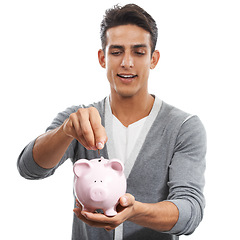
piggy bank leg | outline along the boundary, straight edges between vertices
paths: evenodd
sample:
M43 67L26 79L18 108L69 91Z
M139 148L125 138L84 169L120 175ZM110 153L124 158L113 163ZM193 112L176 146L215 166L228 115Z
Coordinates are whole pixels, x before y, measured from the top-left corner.
M110 216L108 217L112 216L115 216L117 213L115 206L111 208L104 211L105 215Z

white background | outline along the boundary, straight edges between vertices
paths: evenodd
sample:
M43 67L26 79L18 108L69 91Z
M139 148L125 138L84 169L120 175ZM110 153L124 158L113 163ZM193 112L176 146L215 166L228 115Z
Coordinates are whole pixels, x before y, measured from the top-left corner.
M0 208L1 228L0 239L23 239L27 240L38 239L54 239L65 240L71 238L73 200L72 185L73 175L70 161L66 162L51 178L38 181L31 181L21 178L17 171L16 162L18 156L25 145L43 132L58 112L64 110L66 107L100 100L110 93L104 69L99 66L96 53L100 47L99 32L99 25L105 10L118 2L112 1L76 1L50 0L32 1L2 0L0 4L0 68L1 90L0 98L1 110L1 163L0 180L1 187ZM204 219L193 235L180 239L236 239L235 235L239 227L239 137L240 131L239 102L239 87L240 45L239 26L240 18L238 1L229 0L223 1L204 0L198 1L184 1L174 0L170 1L140 0L134 2L146 9L157 21L159 29L159 39L157 47L161 53L161 59L156 69L151 72L149 87L149 91L172 105L199 116L204 124L208 134L208 148L205 195L207 203ZM129 1L117 1L125 4Z

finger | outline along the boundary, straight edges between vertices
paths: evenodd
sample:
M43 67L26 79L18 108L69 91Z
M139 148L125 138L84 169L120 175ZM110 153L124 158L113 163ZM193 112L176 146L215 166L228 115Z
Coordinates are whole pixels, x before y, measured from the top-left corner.
M93 227L104 228L108 231L109 231L115 228L108 223L104 221L100 220L95 221L94 219L98 219L95 217L91 217L91 215L102 217L100 216L104 214L96 213L91 213L83 211L82 211L78 208L73 209L74 212L77 217L87 224Z
M67 124L67 131L75 138L86 148L91 151L91 147L87 141L86 141L82 127L86 126L86 123L83 122L89 122L89 118L85 116L86 117L84 117L86 110L84 109L79 109L76 113L72 113L69 117L69 120ZM86 128L88 127L85 127L85 132L87 131ZM91 125L90 127L89 126L91 132Z
M81 130L80 125L77 114L75 113L74 113L70 115L69 118L69 127L71 132L73 136L73 137L78 138L80 138L81 134Z
M102 125L100 128L96 129L94 133L95 133L96 148L99 149L103 149L105 144L106 143L108 138L107 137L105 129Z
M87 144L92 150L96 150L95 147L95 139L91 123L90 114L91 116L90 109L79 109L77 113L79 120L81 132L82 136Z
M110 231L114 229L118 226L123 222L123 220L118 214L114 216L109 217L103 214L98 213L94 213L82 211L83 216L84 216L90 225L93 224L92 226L96 227L100 227L106 229L104 230Z
M85 139L82 133L82 129L81 129L77 116L76 119L75 118L73 122L72 120L72 130L73 134L72 132L73 137L77 139L81 144L82 145L89 150L91 150L91 148Z
M81 209L79 208L74 208L73 211L77 217L81 219ZM83 216L82 217L83 219Z
M78 200L76 198L76 202L75 200L76 204L76 206L82 210L82 206Z
M97 149L103 149L105 144L107 141L107 137L105 129L102 125L101 122L101 118L99 113L96 108L92 108L91 110L90 108L90 120L91 126L93 130L95 142L95 145Z
M90 122L89 121L87 122L83 122L81 123L82 137L83 142L92 150L96 150L95 145L94 135L92 129Z
M80 213L89 221L93 222L98 226L104 227L109 226L115 223L116 219L113 217L109 217L103 214L99 213L95 213L83 211Z

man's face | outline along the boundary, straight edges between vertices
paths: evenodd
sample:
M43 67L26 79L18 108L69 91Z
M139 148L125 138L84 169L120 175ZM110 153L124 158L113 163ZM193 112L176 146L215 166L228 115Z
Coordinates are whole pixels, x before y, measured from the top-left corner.
M107 72L107 77L110 83L111 91L112 94L117 94L122 97L132 97L136 95L140 96L148 92L147 86L150 69L155 67L159 58L159 54L156 50L151 57L151 37L150 33L135 25L122 25L120 26L114 27L107 30L106 35L107 43L105 53L105 55L101 49L99 52L99 60L102 67L106 68Z

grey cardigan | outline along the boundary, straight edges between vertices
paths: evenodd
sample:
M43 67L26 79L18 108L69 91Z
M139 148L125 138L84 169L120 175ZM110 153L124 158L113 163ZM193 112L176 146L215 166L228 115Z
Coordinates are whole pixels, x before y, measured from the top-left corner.
M197 116L190 115L162 101L159 109L155 107L155 115L144 125L145 135L137 144L140 142L139 151L134 160L130 160L124 164L129 165L126 169L127 181L127 192L132 194L137 201L148 203L155 203L161 201L171 201L179 208L179 219L173 228L168 232L159 232L138 225L128 221L124 222L122 227L123 231L123 239L135 240L156 239L166 240L171 239L179 239L179 235L192 233L202 220L205 203L203 194L206 146L206 137L205 130L201 122ZM70 158L73 163L80 158L91 159L99 157L96 151L87 150L79 143L74 139L58 165L51 169L44 169L37 165L33 159L32 152L35 140L28 144L18 158L18 169L21 175L28 179L41 179L52 175L58 167ZM106 128L107 133L110 137L107 144L101 152L102 156L107 159L114 157L114 151L111 150L112 143L111 134L111 118L106 107L106 99L88 106L74 106L65 110L64 112L59 113L47 130L50 130L60 126L68 116L79 108L93 106L97 108L102 119L102 123ZM90 227L74 216L73 223L72 240L99 239L107 240L114 239L114 231L107 232L103 229Z

